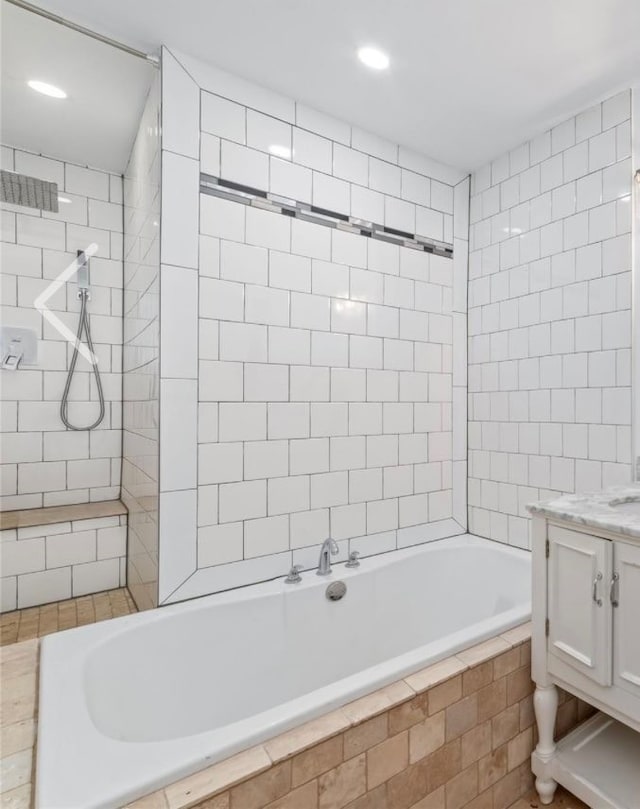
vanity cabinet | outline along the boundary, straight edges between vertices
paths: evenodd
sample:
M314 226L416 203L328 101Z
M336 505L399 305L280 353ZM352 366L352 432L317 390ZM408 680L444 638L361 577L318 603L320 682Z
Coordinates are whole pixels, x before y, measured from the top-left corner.
M640 539L537 515L533 518L532 676L536 684L534 703L540 740L532 756L532 768L537 777L536 786L543 804L551 802L557 783L561 783L595 809L640 809ZM554 734L557 705L557 686L597 707L601 711L556 744Z
M635 546L620 542L615 544L614 584L612 594L614 643L613 648L613 683L615 687L626 690L640 701L640 544ZM638 798L640 806L640 792Z
M623 687L640 699L640 545L607 539L548 524L546 553L548 577L547 600L548 664L550 673L566 674L565 665L555 665L558 661L568 665L600 685Z
M612 669L612 613L611 604L604 591L612 577L612 542L549 524L546 549L548 579L546 631L548 636L549 671L563 672L563 667L555 665L557 661L566 663L601 685L611 685Z

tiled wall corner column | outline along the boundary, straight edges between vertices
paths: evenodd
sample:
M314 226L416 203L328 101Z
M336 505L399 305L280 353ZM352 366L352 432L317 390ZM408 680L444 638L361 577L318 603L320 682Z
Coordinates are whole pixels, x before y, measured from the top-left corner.
M470 529L473 533L526 548L529 544L526 504L565 492L596 490L631 479L631 166L630 91L625 91L590 108L502 156L475 173L471 181L469 291L469 485Z
M469 176L454 187L454 208L453 307L452 319L453 331L453 395L452 428L453 449L452 453L453 467L453 518L466 532L467 528L467 446L468 442L467 427L467 397L467 300L468 288L470 179Z
M128 587L139 609L158 606L158 522L159 384L160 230L160 77L159 72L151 86L124 179L125 216L124 237L125 248L124 269L123 434L123 468L122 499L129 511Z
M162 216L160 290L160 536L159 601L164 602L196 570L197 522L198 338L199 192L200 175L199 146L200 90L192 78L165 47L162 53Z
M633 333L632 360L633 364L632 373L632 438L633 442L632 459L632 472L635 480L640 482L640 324L640 184L637 180L639 175L634 174L632 209L632 256L633 260L632 275L633 280L632 287L633 292L632 311L635 315ZM640 80L631 89L631 101L632 117L631 121L632 141L632 170L638 171L640 167Z
M366 556L461 532L466 524L465 371L452 357L465 357L468 179L457 172L198 61L166 50L163 54L163 163L161 309L160 602L175 601L283 575L293 562L313 567L319 543L330 534L339 542L341 560L354 548ZM197 197L200 172L440 241L459 244L457 261L203 194ZM454 205L462 217L456 231ZM453 408L463 419L453 422Z

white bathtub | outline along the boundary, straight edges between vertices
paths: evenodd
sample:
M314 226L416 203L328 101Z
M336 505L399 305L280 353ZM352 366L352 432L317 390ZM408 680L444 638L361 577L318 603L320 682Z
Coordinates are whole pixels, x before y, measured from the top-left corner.
M398 679L433 662L527 620L530 613L530 554L466 535L363 560L355 571L336 564L330 578L304 573L302 584L292 585L279 580L49 636L42 642L36 788L37 809L112 809ZM327 584L340 578L348 585L343 600L333 603L324 598Z

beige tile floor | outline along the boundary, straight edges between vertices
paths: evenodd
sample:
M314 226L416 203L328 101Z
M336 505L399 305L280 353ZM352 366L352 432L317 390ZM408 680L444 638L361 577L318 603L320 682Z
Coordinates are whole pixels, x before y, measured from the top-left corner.
M535 791L529 795L520 799L510 806L509 809L589 809L589 807L580 800L561 787L558 787L552 803L543 807Z
M37 645L25 644L18 659L7 661L1 668L5 685L9 685L12 675L23 674L10 684L14 687L5 689L7 704L3 706L3 719L13 726L10 738L4 733L10 728L3 728L4 753L1 767L8 792L2 791L2 806L20 809L29 807L31 799L32 746L35 735L35 682L33 673L26 675L22 670L27 663L32 673L37 666L36 660L23 660L24 655L37 655ZM41 637L51 633L132 613L136 608L127 590L123 588L102 593L3 614L0 618L0 645L4 646ZM585 804L560 787L549 809L589 809ZM516 801L509 809L542 809L535 791L529 795ZM25 710L14 717L10 715L22 706ZM22 689L22 680L29 680Z
M126 615L136 611L135 605L127 589L123 588L40 606L5 613L0 616L0 646L41 637L54 632Z

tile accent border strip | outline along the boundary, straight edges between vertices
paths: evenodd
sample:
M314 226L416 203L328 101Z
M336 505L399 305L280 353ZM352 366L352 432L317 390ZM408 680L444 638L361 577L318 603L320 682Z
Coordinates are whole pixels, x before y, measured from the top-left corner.
M440 242L347 215L276 195L262 190L201 173L200 178L200 192L206 194L310 222L316 224L383 241L449 258L453 258L453 244Z

